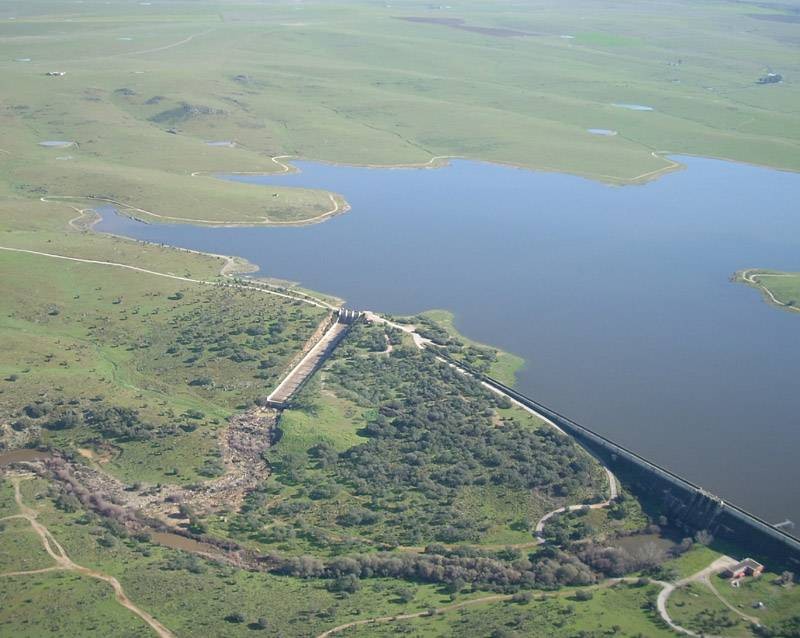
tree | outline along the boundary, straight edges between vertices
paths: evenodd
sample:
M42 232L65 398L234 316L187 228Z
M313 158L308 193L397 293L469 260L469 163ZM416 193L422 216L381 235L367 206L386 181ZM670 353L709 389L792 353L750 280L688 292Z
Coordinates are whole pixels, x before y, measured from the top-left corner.
M226 616L225 619L228 623L239 624L244 623L246 619L245 615L239 612L235 612Z
M452 596L459 593L466 585L466 583L463 579L459 578L454 578L446 587L446 591Z
M646 542L634 551L633 556L640 569L651 569L656 567L664 561L665 557L665 552L659 546L652 542Z
M361 586L359 578L353 574L348 574L338 578L332 583L329 586L330 591L352 594L359 590Z

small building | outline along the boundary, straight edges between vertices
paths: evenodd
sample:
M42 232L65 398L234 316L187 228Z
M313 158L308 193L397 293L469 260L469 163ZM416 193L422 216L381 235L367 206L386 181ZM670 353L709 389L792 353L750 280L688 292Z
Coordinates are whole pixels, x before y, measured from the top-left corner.
M724 572L724 576L733 580L738 580L748 576L756 577L761 575L764 569L763 565L751 558L745 558L745 559L730 567Z

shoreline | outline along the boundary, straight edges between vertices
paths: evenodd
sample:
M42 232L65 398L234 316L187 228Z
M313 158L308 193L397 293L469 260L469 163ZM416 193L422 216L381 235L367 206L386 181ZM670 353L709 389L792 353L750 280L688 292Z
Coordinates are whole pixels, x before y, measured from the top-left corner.
M269 227L302 226L312 225L323 222L328 219L347 212L352 208L342 195L326 191L319 192L326 192L332 205L331 209L313 217L295 221L281 221L269 220L266 216L260 220L214 220L185 218L160 214L137 207L111 198L88 195L52 195L40 197L40 201L47 202L53 202L75 200L85 200L103 202L113 205L118 213L143 224L150 224L150 221L137 217L132 211L144 214L158 219L170 220L165 223L184 224L192 226L216 228L241 228L265 226ZM80 209L71 207L79 213L97 209L93 208ZM79 216L69 222L78 221Z
M665 156L672 155L679 155L717 159L721 161L737 161L719 157L713 157L668 151L651 151L650 156L667 161L666 166L632 177L621 177L592 172L573 170L537 165L530 165L508 160L494 160L470 157L465 155L441 155L433 156L427 161L404 163L365 163L309 158L304 156L282 155L271 157L272 161L284 169L277 172L253 171L198 171L190 173L191 176L208 176L224 179L223 175L261 175L265 176L302 173L302 169L294 165L291 161L316 163L330 166L382 170L404 170L437 169L446 167L454 160L458 160L513 168L533 172L559 173L588 179L611 185L640 185L656 179L662 175L685 168L685 166ZM288 163L280 162L279 159L287 159Z
M434 156L425 162L386 164L364 163L352 163L287 155L271 156L270 160L282 169L276 172L258 171L195 171L188 174L192 177L206 177L232 182L226 176L246 175L267 177L302 173L302 169L294 165L291 161L316 163L330 166L382 170L425 170L446 168L455 160L500 166L533 172L558 173L599 182L608 186L641 186L674 172L685 170L686 165L669 157L687 157L725 162L789 173L800 173L800 170L776 167L719 156L702 155L676 151L652 151L650 155L667 162L666 166L646 172L631 178L622 178L596 173L566 170L543 166L531 166L509 161L491 160L455 155ZM40 197L41 201L62 200L79 200L100 201L117 206L117 212L141 223L173 223L215 228L278 227L302 227L321 223L350 211L351 207L344 195L323 189L307 188L307 190L326 193L332 205L332 209L311 217L298 220L271 220L266 216L249 220L215 220L190 218L166 215L146 210L130 204L113 199L88 195L51 195ZM134 215L131 211L138 212L156 219L152 221ZM289 186L285 188L300 188Z
M237 275L254 275L262 270L259 266L240 256L214 253L167 244L159 243L110 232L96 230L95 226L103 220L102 214L94 208L79 209L64 201L58 201L43 197L39 200L48 203L62 203L80 214L69 220L66 224L77 232L104 235L126 241L146 244L151 246L219 259L224 262L219 272L219 276L235 280ZM489 372L511 387L516 384L516 375L526 367L528 362L518 354L506 351L498 347L475 340L464 334L455 326L456 316L450 309L432 308L417 314L426 317L441 327L455 338L462 340L465 344L488 349L497 352L497 359L490 367ZM308 289L302 286L302 282L280 280L280 284L272 283L269 275L262 278L247 277L251 283L265 286L281 291L290 291L296 295L335 306L346 306L345 298ZM94 218L82 228L75 224L87 214L93 214ZM124 214L121 210L114 214Z
M103 235L120 240L222 260L224 263L216 276L232 280L228 285L236 287L247 288L294 299L329 309L335 309L344 305L344 299L320 292L306 289L297 282L281 280L277 283L270 281L271 277L259 278L255 277L237 280L237 275L244 275L260 272L260 267L243 257L202 251L168 244L149 241L109 232L96 230L94 226L102 220L102 215L95 209L78 209L66 203L44 198L40 200L49 203L61 203L79 212L79 215L69 220L66 225L74 231L80 233L92 233L99 236ZM182 277L148 270L142 267L109 261L93 260L52 254L33 250L0 246L0 250L42 255L80 262L127 268L155 275L165 276L194 283L208 284L223 283ZM93 212L96 218L82 229L74 224L88 212Z
M528 361L518 354L504 350L494 345L481 342L471 338L465 334L456 326L457 316L452 310L438 308L423 311L417 314L431 320L454 337L462 341L468 346L491 350L497 353L497 360L491 364L487 373L513 388L516 384L516 375L528 366Z
M251 175L261 175L265 176L302 173L302 169L295 166L290 161L307 162L332 166L384 170L402 170L437 169L446 167L454 160L459 160L514 168L534 172L558 173L580 177L612 185L641 185L672 172L685 169L685 165L669 157L687 157L720 161L789 173L800 173L800 169L778 167L751 161L735 159L720 155L699 154L686 151L652 150L649 155L668 162L667 166L632 177L619 177L598 173L526 164L508 160L496 160L458 155L436 155L426 161L402 163L367 163L320 159L296 155L280 155L269 158L284 169L276 172L256 171L195 171L190 176ZM286 159L286 163L277 160Z
M261 271L261 267L240 256L209 252L135 238L111 232L96 230L95 226L103 220L102 214L95 209L76 209L82 214L70 220L67 224L79 232L89 232L99 235L104 235L126 241L146 244L151 246L219 259L225 262L219 272L220 276L235 279L237 275L254 275ZM502 380L512 386L516 381L516 374L527 366L527 361L519 355L473 339L464 334L455 326L456 316L454 312L447 309L437 308L426 310L418 314L429 318L453 336L463 341L467 344L496 351L499 363L502 358L510 359L509 363L510 369L506 374L501 373ZM282 280L273 281L272 277L266 275L262 277L247 277L252 283L264 285L274 289L290 291L299 296L342 306L346 305L346 300L341 297L305 288L300 281ZM93 213L95 218L83 230L73 224L87 213ZM125 214L118 210L117 214Z
M507 160L496 160L458 155L436 155L426 161L403 163L364 163L312 158L296 155L280 155L269 158L284 169L276 172L256 171L195 171L190 176L207 176L224 179L223 175L254 175L273 176L302 173L302 169L291 163L292 161L322 164L330 166L384 170L409 170L446 168L454 160L458 160L513 168L533 172L558 173L584 178L614 186L643 185L670 173L685 169L686 165L670 157L687 157L725 162L788 173L800 173L800 169L778 167L751 161L735 159L725 156L693 153L686 151L652 150L650 156L666 161L669 165L631 177L620 177L597 173L526 164ZM286 163L278 160L287 159Z
M800 312L800 308L790 303L783 302L777 298L770 288L757 279L760 277L792 277L796 273L778 271L764 270L756 268L751 268L735 272L732 279L735 283L742 283L760 292L763 301L768 305L785 311L796 312Z
M188 174L192 177L207 177L227 181L225 175L276 176L288 174L301 174L302 170L290 162L279 161L284 159L343 167L383 170L412 170L445 168L454 160L458 160L499 166L534 172L559 173L597 181L611 186L642 185L669 173L685 169L685 165L664 156L672 153L665 151L653 151L651 155L668 162L667 166L630 178L622 178L601 174L559 169L545 166L533 167L516 162L483 159L464 156L433 156L427 162L388 164L361 164L306 158L301 156L283 155L273 156L269 159L283 169L277 172L255 171L195 171ZM280 220L271 220L266 216L249 220L217 220L190 218L166 215L147 210L112 198L87 195L48 195L40 197L40 201L84 200L105 202L118 207L118 213L142 223L153 223L128 212L133 211L155 218L155 223L171 223L218 228L257 227L300 227L317 224L350 211L351 207L344 195L321 189L309 188L308 190L327 193L332 206L330 210L306 219L286 221ZM727 161L723 158L709 158ZM78 213L83 211L73 207Z

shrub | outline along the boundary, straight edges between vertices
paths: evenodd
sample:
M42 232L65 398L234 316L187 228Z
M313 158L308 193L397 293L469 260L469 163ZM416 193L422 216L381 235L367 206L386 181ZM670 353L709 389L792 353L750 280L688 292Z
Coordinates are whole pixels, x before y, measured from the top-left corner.
M240 624L246 622L246 617L241 612L235 612L228 615L224 618L227 622L235 624Z
M359 578L353 574L348 574L338 578L330 584L329 583L328 589L333 592L340 592L350 594L352 594L359 590L361 586Z

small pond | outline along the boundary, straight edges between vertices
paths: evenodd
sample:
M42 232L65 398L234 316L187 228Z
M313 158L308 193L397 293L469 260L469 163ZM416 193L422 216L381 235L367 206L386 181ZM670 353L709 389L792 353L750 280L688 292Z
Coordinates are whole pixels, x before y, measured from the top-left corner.
M643 105L635 104L619 103L615 103L611 105L613 106L630 110L639 111L652 111L655 109L652 107Z
M67 148L73 146L74 142L70 141L43 141L39 142L39 146L47 148Z

